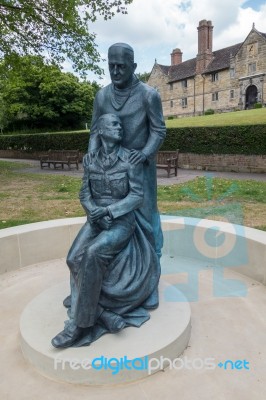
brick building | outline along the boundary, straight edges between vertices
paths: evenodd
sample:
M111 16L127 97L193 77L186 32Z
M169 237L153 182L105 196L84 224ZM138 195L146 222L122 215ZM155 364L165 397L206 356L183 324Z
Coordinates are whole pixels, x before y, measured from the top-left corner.
M182 53L180 49L174 49L171 55L171 66L160 65L155 61L148 83L160 92L163 106L164 117L177 116L202 115L207 109L212 109L218 112L232 111L238 109L252 108L255 102L266 104L266 33L258 32L254 25L244 42L215 51L212 50L213 34L212 21L201 20L198 27L198 53L196 57L186 61L182 62Z

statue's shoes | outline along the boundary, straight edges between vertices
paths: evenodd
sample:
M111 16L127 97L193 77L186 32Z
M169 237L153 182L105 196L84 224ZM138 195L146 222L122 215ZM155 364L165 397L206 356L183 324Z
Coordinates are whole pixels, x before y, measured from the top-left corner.
M126 323L119 315L114 313L110 311L104 310L99 319L100 323L101 323L107 328L109 332L114 333L118 332L123 329L126 325Z
M63 301L63 303L64 307L69 308L71 307L71 295L67 296Z
M64 348L71 347L80 337L82 333L82 328L76 326L72 326L66 328L54 337L51 342L54 347L59 348Z

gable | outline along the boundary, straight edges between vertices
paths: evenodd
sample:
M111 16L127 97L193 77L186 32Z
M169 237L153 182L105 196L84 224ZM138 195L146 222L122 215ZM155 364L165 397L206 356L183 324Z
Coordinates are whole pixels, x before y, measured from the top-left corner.
M155 63L153 67L147 83L148 83L148 85L155 87L157 90L162 85L167 83L168 81L168 71L170 67L166 66L163 66L159 64Z
M266 42L266 33L263 33L258 31L253 27L251 31L249 33L246 38L242 43L235 55L237 56L240 55L243 50L247 45L260 41L261 39Z

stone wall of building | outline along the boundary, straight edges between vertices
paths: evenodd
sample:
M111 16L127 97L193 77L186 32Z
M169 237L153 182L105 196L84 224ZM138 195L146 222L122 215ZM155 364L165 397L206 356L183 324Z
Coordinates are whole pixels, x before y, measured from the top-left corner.
M240 92L237 78L231 78L229 69L223 70L218 72L218 80L212 81L212 74L208 74L203 77L202 75L196 75L195 78L190 78L186 80L186 87L182 81L175 82L170 85L167 81L166 77L160 72L160 68L158 66L155 73L153 73L152 78L149 82L149 84L157 89L161 96L163 108L163 113L166 118L170 116L179 117L193 115L201 115L208 109L212 109L218 112L221 111L232 111L239 108L239 102ZM218 93L218 100L214 97L215 93Z
M230 72L227 68L226 70L221 70L213 74L209 74L205 75L205 84L204 103L204 107L205 111L208 109L212 109L216 111L231 111L238 107L239 97L239 89L236 80L230 77ZM217 79L214 82L213 79Z
M168 100L168 89L169 91L168 77L161 71L160 67L156 64L155 64L149 79L148 84L156 89L160 94L162 102L164 102L167 98Z
M266 70L266 42L265 38L255 31L251 31L246 40L241 47L237 54L235 58L235 63L236 75L238 76L240 83L240 105L245 107L246 97L246 91L249 86L254 85L257 87L258 93L258 102L266 103L266 83L264 74Z
M163 106L163 111L166 118L170 116L179 117L193 115L201 115L208 109L212 109L218 112L221 111L232 111L239 108L239 86L236 78L230 78L229 70L218 71L218 81L212 82L212 74L209 74L202 77L202 75L198 75L194 78L187 79L187 84L184 88L183 81L175 82L171 85L162 82L160 75L153 75L152 86L157 88L160 92ZM218 92L218 99L214 96Z

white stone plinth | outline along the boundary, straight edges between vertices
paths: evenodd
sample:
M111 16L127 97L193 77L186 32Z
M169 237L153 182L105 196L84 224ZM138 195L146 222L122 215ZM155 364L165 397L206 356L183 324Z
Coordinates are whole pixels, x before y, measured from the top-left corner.
M179 301L169 302L164 299L164 292L170 286L161 280L160 285L160 305L158 309L151 312L151 319L139 328L129 327L116 334L107 334L89 346L77 348L70 348L61 350L53 348L50 340L64 328L64 322L67 318L65 309L61 302L69 292L69 282L64 282L45 291L32 300L23 311L20 322L21 345L24 356L40 373L55 380L90 385L108 385L134 381L149 376L149 370L145 368L152 358L160 359L160 357L168 358L172 360L178 357L187 346L190 337L191 325L190 320L191 314L189 304L182 293L178 292ZM135 368L133 368L131 361L118 372L117 361L124 357L128 360L141 359L135 361ZM114 357L113 362L109 361L111 368L94 369L93 365L99 368L103 360L109 360ZM153 368L152 373L158 371L160 367L155 360L151 364ZM92 360L101 358L96 362ZM170 290L176 290L173 286Z

